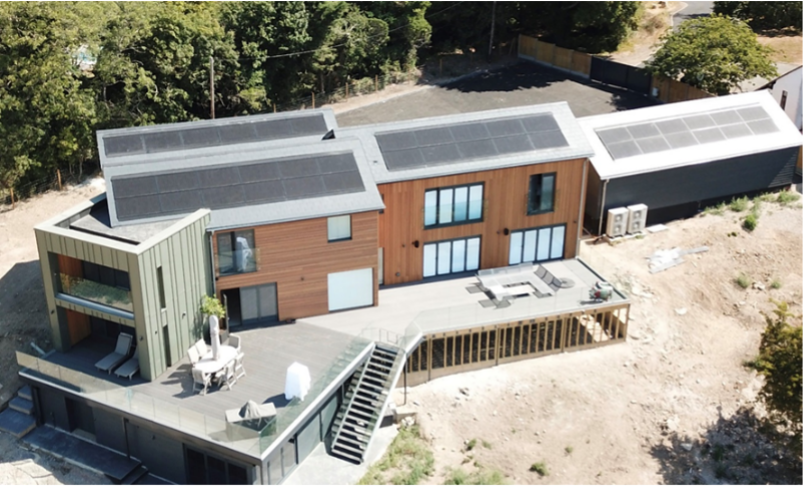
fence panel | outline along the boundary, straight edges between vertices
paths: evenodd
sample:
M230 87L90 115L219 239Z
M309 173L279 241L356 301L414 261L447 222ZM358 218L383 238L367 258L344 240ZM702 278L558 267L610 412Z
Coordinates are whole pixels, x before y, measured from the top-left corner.
M532 37L521 35L520 34L518 44L518 56L525 56L529 57L533 59L537 59L538 55L538 40Z
M541 41L537 41L537 60L549 64L553 64L554 52L555 45Z
M652 80L651 76L641 69L631 66L611 61L596 57L592 57L590 75L591 79L605 83L625 88L640 93L649 94L652 86Z
M561 69L572 70L572 56L574 51L569 49L559 47L555 47L554 65Z
M591 60L591 56L589 54L576 51L572 51L571 70L582 74L586 76L590 75Z

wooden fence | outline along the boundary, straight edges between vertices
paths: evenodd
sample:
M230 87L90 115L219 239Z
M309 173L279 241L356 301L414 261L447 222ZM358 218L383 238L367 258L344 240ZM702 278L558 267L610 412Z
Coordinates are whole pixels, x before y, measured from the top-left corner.
M550 43L544 42L532 37L521 35L518 42L518 57L527 59L591 79L591 69L592 55L560 47ZM663 102L668 103L712 97L713 95L699 89L678 81L654 75L649 92L644 94Z

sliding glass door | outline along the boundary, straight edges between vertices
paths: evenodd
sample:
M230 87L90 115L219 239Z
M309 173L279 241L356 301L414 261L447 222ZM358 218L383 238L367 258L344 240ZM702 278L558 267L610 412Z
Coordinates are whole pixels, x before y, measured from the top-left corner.
M423 248L423 274L424 278L478 270L480 261L480 237L463 238L425 244Z
M509 264L513 265L525 262L537 262L557 259L561 259L564 254L564 248L566 225L562 225L522 230L510 232Z

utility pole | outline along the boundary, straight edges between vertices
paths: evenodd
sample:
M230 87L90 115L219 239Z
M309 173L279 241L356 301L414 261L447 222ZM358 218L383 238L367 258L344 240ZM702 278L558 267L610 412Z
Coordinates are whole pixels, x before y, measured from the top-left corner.
M209 87L210 95L210 115L211 119L215 119L215 109L214 100L215 96L214 83L214 59L211 55L209 59L210 65L210 69Z
M496 5L494 0L493 2L492 15L491 26L489 46L488 53L488 61L491 56L492 52L493 44L494 33L495 17Z

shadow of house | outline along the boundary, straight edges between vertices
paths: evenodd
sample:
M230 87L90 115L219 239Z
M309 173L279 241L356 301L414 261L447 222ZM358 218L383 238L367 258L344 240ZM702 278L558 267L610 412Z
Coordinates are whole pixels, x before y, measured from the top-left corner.
M763 419L759 419L751 409L744 407L728 418L722 417L712 424L702 436L692 438L673 432L662 442L650 448L652 455L658 460L664 484L802 484L802 459L797 459L782 446L792 439L777 432Z

